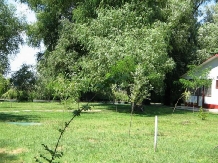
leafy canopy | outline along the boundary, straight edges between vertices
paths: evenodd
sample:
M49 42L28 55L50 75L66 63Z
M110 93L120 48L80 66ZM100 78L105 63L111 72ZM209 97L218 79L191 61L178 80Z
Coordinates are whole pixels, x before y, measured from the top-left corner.
M15 54L18 52L19 48L19 45L24 42L23 41L21 34L24 30L25 28L25 24L26 24L23 18L18 18L15 13L16 11L15 7L11 6L8 5L4 0L0 0L0 74L3 74L7 72L9 68L9 58L8 58L10 54Z
M49 63L56 67L57 62L60 57L71 58L72 65L67 65L72 67L71 72L75 72L80 79L84 79L83 82L88 82L93 87L102 85L101 87L109 87L113 84L118 84L123 86L123 88L128 90L129 94L133 101L138 101L137 98L143 94L143 97L148 95L149 90L154 86L159 86L167 71L171 70L174 64L172 60L167 56L168 40L168 26L164 23L158 21L150 25L146 24L139 13L135 9L135 4L127 4L118 9L110 8L100 8L96 11L98 16L94 19L90 19L87 23L72 23L64 20L63 25L64 28L55 51L48 57ZM68 47L77 42L80 43L87 53L81 56L75 51L68 51ZM133 97L130 92L137 91ZM55 57L56 62L53 62Z

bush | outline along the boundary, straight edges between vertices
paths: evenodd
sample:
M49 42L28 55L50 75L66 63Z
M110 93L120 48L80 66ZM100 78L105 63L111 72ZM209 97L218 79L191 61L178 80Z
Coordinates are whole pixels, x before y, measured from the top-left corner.
M33 100L31 95L29 95L31 94L25 91L19 91L18 90L17 99L19 102L28 101L32 101Z
M204 111L202 107L201 107L198 114L198 117L202 119L203 120L205 120L207 116L206 112Z
M128 96L125 92L121 91L116 91L114 92L115 100L120 101L128 102L129 101L129 97Z
M17 97L17 93L16 89L12 88L10 88L7 92L2 95L2 98L7 99L16 99Z

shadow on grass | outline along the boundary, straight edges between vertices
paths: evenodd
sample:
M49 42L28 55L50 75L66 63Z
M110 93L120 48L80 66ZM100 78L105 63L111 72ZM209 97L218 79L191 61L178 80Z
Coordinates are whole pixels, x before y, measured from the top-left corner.
M37 116L29 115L20 115L9 113L0 113L0 122L15 122L19 121L19 122L21 121L30 122L34 120L35 121L39 119Z
M2 152L4 153L0 153L0 163L10 163L11 162L15 163L18 159L16 155L6 154L8 153Z
M150 105L145 105L143 106L143 110L135 111L134 112L135 115L144 116L149 116L161 115L178 114L183 114L190 113L190 111L186 110L180 110L176 109L173 113L173 107L162 105L156 104L152 104ZM110 104L101 103L97 104L93 104L94 107L99 107L97 108L109 110L120 113L125 113L130 114L131 112L131 105L129 104Z

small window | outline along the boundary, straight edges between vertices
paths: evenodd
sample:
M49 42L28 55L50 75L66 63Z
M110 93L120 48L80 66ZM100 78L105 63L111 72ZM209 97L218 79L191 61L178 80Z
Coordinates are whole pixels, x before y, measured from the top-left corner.
M195 96L201 96L202 94L202 87L198 88L198 89L193 91Z
M204 93L205 91L205 96L211 97L211 86L209 87L205 87Z
M216 80L216 89L218 89L218 80Z

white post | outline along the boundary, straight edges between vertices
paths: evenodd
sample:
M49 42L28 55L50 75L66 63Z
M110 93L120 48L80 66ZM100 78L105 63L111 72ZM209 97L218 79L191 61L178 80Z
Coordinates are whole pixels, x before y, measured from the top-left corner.
M155 128L154 141L154 150L156 153L157 147L157 140L158 126L158 118L156 114L155 119Z

